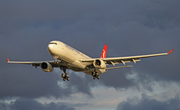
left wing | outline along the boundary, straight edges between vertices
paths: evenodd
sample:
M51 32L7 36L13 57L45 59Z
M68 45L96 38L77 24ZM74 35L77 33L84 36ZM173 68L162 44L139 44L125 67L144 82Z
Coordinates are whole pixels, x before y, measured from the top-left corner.
M99 58L102 60L107 64L105 65L113 64L111 65L115 66L115 64L122 63L125 65L125 63L130 62L134 62L135 64L138 60L139 62L141 58L145 58L159 56L166 55L170 54L173 50L172 48L172 50L166 53L153 54L147 55L132 56L123 57L119 57L105 58ZM95 58L91 59L79 59L79 61L84 62L92 62L97 59L100 59L98 58Z

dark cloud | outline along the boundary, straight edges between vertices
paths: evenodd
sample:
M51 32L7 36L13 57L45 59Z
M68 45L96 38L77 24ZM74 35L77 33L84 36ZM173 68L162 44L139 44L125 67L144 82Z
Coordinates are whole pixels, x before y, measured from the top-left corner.
M76 109L70 106L69 107L67 103L63 103L59 102L60 103L53 103L53 102L46 104L48 103L43 104L38 102L38 101L31 99L27 99L22 98L18 99L14 102L9 103L11 104L5 103L0 103L1 110L8 110L6 109L11 110L74 110Z
M91 92L91 88L92 86L90 82L89 84L90 79L88 78L86 77L88 76L83 77L77 76L77 75L73 73L69 76L71 77L71 81L67 84L67 87L74 88L76 92L80 92L90 95L88 96L92 96ZM81 75L82 74L84 73L77 73Z
M58 97L62 95L61 90L59 86L57 84L57 80L56 75L48 74L45 73L45 74L39 71L40 72L34 71L32 68L32 71L28 71L28 68L26 67L22 67L21 70L17 71L18 70L5 70L8 72L3 72L1 73L0 82L1 91L0 92L0 97L12 97L16 96L29 97L36 98L34 97L50 96L54 96ZM15 69L19 67L20 66L14 66L16 67L11 67Z
M1 110L7 110L8 106L6 104L2 103L0 103L0 106Z
M111 70L106 73L102 75L100 75L100 81L102 85L109 87L113 87L117 89L124 88L122 89L126 89L132 86L135 86L136 85L133 79L128 79L127 76L128 73L126 72L129 70L124 69L124 72L122 68L121 70L119 69L115 70ZM126 68L129 69L131 68Z
M180 101L180 97L177 95L176 97L169 99L165 101L159 101L155 99L151 99L153 98L146 96L144 93L142 96L142 99L138 100L140 99L136 98L129 99L126 101L122 102L118 105L117 110L142 110L146 109L147 110L161 110L159 109L168 110L176 110L180 109L179 103Z
M0 82L0 89L1 87L0 96L1 98L14 97L26 97L31 98L48 97L52 96L58 98L63 97L67 97L71 95L73 93L81 92L82 93L92 96L90 87L91 87L86 78L80 78L82 77L76 75L73 73L69 75L72 78L71 81L67 82L62 81L62 79L60 75L60 73L46 73L41 71L39 67L38 69L40 70L33 69L35 70L31 69L29 71L30 66L29 68L22 65L20 65L24 68L20 69L22 70L16 71L14 69L15 75L12 70L8 71L9 70L5 70L8 72L1 73ZM13 69L20 67L18 66L16 66L11 68L15 68ZM61 85L58 84L58 82L61 82ZM64 87L65 85L65 89Z

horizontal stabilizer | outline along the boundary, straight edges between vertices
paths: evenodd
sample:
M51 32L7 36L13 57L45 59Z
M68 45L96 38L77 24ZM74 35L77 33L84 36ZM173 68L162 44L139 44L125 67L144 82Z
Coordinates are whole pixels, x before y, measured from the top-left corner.
M130 67L134 67L131 65L127 65L129 66L122 66L109 68L106 68L106 70L113 69L123 68Z

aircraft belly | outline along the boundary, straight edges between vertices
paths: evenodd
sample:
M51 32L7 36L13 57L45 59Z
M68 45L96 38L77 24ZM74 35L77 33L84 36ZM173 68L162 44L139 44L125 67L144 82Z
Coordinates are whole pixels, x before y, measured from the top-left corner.
M92 72L96 72L95 71L99 74L98 75L102 74L108 70L104 69L101 69L95 68L97 69L92 69L86 70L83 72L89 75L92 75Z
M79 68L69 67L69 69L70 69L77 72L84 72L84 69Z
M82 63L77 60L73 62L69 65L73 68L76 68L80 70L84 70L84 69L86 66L82 64Z

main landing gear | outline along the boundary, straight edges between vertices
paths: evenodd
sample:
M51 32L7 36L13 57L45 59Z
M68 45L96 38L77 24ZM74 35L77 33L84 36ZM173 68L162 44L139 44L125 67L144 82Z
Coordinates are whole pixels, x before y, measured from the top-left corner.
M67 73L65 73L63 74L62 72L61 76L63 79L63 81L67 80L68 81L71 79L69 78Z
M99 79L100 79L100 77L97 72L92 72L93 79L95 80L96 78Z
M63 81L67 80L68 81L71 79L69 78L67 73L66 72L66 68L64 68L62 69L64 73L61 74L61 76L63 79Z

